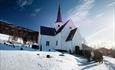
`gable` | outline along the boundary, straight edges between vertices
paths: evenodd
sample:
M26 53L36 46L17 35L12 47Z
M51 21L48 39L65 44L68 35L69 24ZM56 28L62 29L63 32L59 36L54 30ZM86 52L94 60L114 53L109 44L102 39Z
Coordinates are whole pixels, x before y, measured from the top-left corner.
M70 20L68 20L65 24L60 27L56 32L56 34L60 33L66 25Z

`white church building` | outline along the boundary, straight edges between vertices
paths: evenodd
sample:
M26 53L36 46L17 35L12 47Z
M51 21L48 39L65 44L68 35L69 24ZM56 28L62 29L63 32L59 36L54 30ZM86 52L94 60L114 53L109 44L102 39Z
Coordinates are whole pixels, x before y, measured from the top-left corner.
M84 41L84 40L81 35L78 27L75 26L71 19L70 19L65 22L62 21L61 13L60 4L59 6L57 15L57 19L56 21L52 27L40 26L39 41L40 48L42 48L42 50L48 50L52 49L59 50L63 50L69 52L69 51L73 52L75 51L75 47L79 46L81 50L82 48L82 44Z

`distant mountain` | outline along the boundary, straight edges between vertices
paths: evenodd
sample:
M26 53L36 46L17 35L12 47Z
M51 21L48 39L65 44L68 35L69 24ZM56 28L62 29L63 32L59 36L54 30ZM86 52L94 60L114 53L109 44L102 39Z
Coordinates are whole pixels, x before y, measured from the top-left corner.
M104 48L102 47L109 49L115 49L115 43L108 41L104 42L106 41L94 41L96 42L91 42L87 44L93 48L97 49L100 48Z

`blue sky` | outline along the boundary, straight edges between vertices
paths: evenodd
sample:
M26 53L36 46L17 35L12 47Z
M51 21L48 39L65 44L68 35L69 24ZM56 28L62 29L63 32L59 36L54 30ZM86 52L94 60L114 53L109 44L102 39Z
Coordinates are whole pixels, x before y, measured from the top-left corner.
M38 30L40 25L54 25L54 23L56 19L57 12L59 1L57 0L11 0L13 1L9 0L0 0L0 10L1 8L0 15L1 15L0 18L2 20L4 20L12 23L18 25L26 27L34 30ZM68 17L67 12L67 11L73 7L78 3L80 2L76 0L71 1L71 0L60 0L62 11L63 20L66 21L65 18L66 17ZM66 3L64 2L66 1Z
M69 19L71 18L77 27L79 27L80 31L82 35L87 41L87 42L91 43L95 43L99 42L102 44L103 42L107 42L113 44L115 44L115 26L115 0L60 0L61 8L63 22L66 22L68 18ZM14 24L28 28L38 31L39 30L39 26L43 25L52 26L54 25L56 20L57 12L59 1L59 0L0 0L0 20L3 20L11 23Z

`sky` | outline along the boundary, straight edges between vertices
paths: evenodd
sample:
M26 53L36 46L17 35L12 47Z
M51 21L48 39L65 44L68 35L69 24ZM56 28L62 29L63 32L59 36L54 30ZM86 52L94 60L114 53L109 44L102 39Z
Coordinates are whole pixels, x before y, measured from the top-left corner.
M81 35L85 38L88 44L93 45L99 45L103 46L107 45L111 46L110 45L115 47L115 0L0 0L0 20L6 21L8 22L16 25L21 26L37 31L39 31L39 27L42 26L52 26L55 24L57 13L59 2L60 2L61 7L61 11L63 22L65 22L69 19L72 19L74 23L77 27L79 27Z

